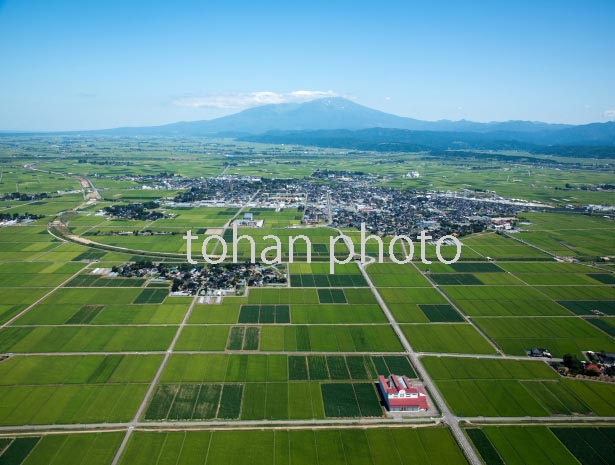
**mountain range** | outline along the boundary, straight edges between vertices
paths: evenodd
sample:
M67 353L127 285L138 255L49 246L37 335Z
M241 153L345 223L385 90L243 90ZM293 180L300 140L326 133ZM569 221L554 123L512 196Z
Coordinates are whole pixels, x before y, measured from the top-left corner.
M290 103L263 105L216 119L174 123L160 126L140 127L129 127L91 131L79 131L80 134L94 134L132 136L184 136L229 137L274 143L291 143L330 146L342 146L357 147L357 141L408 146L424 149L476 148L487 149L515 148L520 149L537 146L603 146L615 148L615 122L572 125L527 121L512 121L483 123L464 120L453 121L449 120L427 121L394 115L366 107L344 98L325 98L301 103Z

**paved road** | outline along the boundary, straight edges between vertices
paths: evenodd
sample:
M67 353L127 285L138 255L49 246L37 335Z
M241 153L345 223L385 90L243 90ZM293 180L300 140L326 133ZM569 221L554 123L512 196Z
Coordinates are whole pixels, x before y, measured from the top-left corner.
M464 358L483 359L510 360L525 361L548 362L562 362L563 360L559 358L535 357L503 355L504 356L493 354L494 355L486 354L468 354L427 352L415 352L419 356L443 357Z
M58 289L62 287L73 279L80 274L85 269L90 265L88 264L83 267L77 272L61 283L57 286L53 288L33 303L29 305L23 310L8 320L0 326L0 330L6 327L18 319L29 311L35 306L44 300Z
M233 350L211 351L187 350L174 350L172 354L195 355L227 354L250 355L294 355L367 356L379 356L406 355L406 352L361 352L317 351L255 351ZM10 355L14 357L44 357L67 356L88 356L121 355L165 355L167 351L80 351L78 352L41 352L11 353ZM504 356L484 354L470 354L448 353L426 352L415 352L416 356L421 357L438 357L507 360L543 362L548 362L552 361L561 362L563 359L555 358L551 359L539 357L534 358L523 356Z
M252 350L254 351L238 350L204 351L193 350L173 350L174 354L194 355L203 354L228 354L251 355L327 355L335 356L337 355L358 356L362 356L376 355L374 356L406 355L406 352L350 352L328 351L268 351ZM94 351L90 352L84 351L78 352L42 352L10 353L11 356L19 357L48 356L58 356L111 355L163 355L167 353L166 351Z
M395 319L365 270L365 265L358 260L356 262L364 278L368 284L373 294L386 316L406 351L433 400L442 413L443 419L449 426L452 433L467 459L471 465L479 465L482 463L478 456L472 447L468 439L464 434L459 424L459 419L451 412L428 373L423 366L420 358L410 345Z
M356 426L364 428L369 427L383 427L434 426L441 422L441 418L426 417L408 418L392 418L337 419L299 420L225 420L203 421L167 421L111 423L35 425L21 426L0 426L0 435L8 435L23 432L46 432L53 431L71 433L78 433L88 431L125 431L178 428L184 430L207 430L219 428L230 428L234 429L249 428L277 428L282 429L305 428L335 428Z
M439 285L432 280L428 273L424 273L416 264L413 260L412 265L437 291L460 316L465 319L466 322L473 326L476 331L483 336L483 337L493 348L495 352L501 354L499 355L504 355L500 348L485 334L481 328L477 325L467 316L466 316L446 293L440 289ZM401 241L404 252L408 255L405 242Z
M472 423L496 423L509 424L529 422L547 423L576 422L615 422L615 416L589 416L563 416L541 417L532 417L528 416L524 417L459 417L460 422L461 421Z
M244 428L277 428L282 429L305 428L335 428L356 426L361 428L372 427L388 427L433 426L442 422L442 417L428 417L394 418L339 419L287 420L225 420L203 421L168 421L109 423L71 424L32 425L18 426L0 426L0 435L13 435L17 433L55 432L70 433L79 433L97 431L125 431L131 428L135 430L164 430L168 429L195 430L207 430L221 428L239 429ZM481 424L516 425L524 423L545 424L558 424L615 423L615 416L582 416L526 417L457 417L458 421L477 425Z
M112 462L112 465L117 465L129 440L132 433L137 425L139 420L142 416L148 403L151 398L165 368L173 352L173 350L191 314L193 309L199 299L198 290L192 302L187 310L181 323L178 328L160 365L134 417Z
M519 238L514 235L503 233L504 236L508 238L512 239L520 243L535 249L547 255L552 257L556 257L556 255L552 253L533 244L531 244Z

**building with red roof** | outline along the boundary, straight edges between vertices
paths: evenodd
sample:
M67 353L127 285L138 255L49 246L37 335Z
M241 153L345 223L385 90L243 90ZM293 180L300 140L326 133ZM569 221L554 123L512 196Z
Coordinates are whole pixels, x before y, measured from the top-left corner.
M421 386L414 387L405 375L399 376L392 374L387 378L380 374L378 380L378 389L382 397L388 411L424 411L428 409L427 397L424 388Z

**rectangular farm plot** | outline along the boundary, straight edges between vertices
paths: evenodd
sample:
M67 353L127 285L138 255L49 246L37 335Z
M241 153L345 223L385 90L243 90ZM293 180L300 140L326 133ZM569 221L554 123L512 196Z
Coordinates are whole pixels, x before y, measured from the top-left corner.
M243 392L243 384L159 384L156 389L144 416L144 420L205 420L218 418L225 419L238 419L240 414Z
M464 320L462 316L449 304L433 305L427 305L424 304L418 305L430 322L463 322Z
M53 288L58 286L68 279L73 274L79 270L76 270L69 274L55 273L40 273L36 274L32 273L22 273L16 272L12 274L4 273L0 273L0 288L49 288Z
M527 259L532 260L539 259L546 260L551 259L549 255L534 248L508 238L492 233L465 237L463 239L463 243L484 257L489 257L500 260L510 259L515 260Z
M298 465L329 464L342 464L346 463L372 465L382 464L423 463L462 465L467 462L447 428L372 428L366 429L314 430L284 429L220 431L136 432L132 435L120 465L173 465L189 463L198 463L204 465L217 465L221 463L240 464L246 462L246 451L254 451L250 460L251 465L269 465L273 463L290 463ZM416 458L416 462L401 458ZM239 444L243 447L232 447Z
M231 327L227 344L226 349L229 350L241 350L243 346L244 337L245 333L245 327Z
M418 378L407 357L403 356L372 356L371 359L375 369L375 377L381 375L385 376L389 374L405 375L409 378Z
M487 437L482 429L478 428L466 428L465 431L467 435L471 440L486 465L504 465L502 459L496 450L494 446Z
M615 314L615 300L609 301L595 301L558 301L558 303L578 315L600 315L602 314L611 316Z
M612 451L615 450L615 429L611 428L596 427L578 428L561 428L550 428L551 431L572 454L583 464L587 464L600 463L607 464L612 461Z
M3 401L0 411L0 424L7 425L90 423L98 422L127 421L133 417L162 359L160 355L116 355L102 356L30 356L26 357L14 356L0 364L0 395Z
M279 324L290 323L290 309L288 305L242 305L239 313L238 322L239 323Z
M366 269L374 285L378 287L430 287L430 284L416 268L411 264L379 263L374 263L369 265Z
M531 380L539 379L546 380L557 380L560 376L543 361L536 360L518 361L519 360L463 358L430 356L422 358L424 365L434 380L440 380L459 379L463 380L480 379L498 380L502 379Z
M238 322L241 304L232 302L226 303L232 300L230 298L221 304L213 304L195 305L189 319L189 324L233 324Z
M162 351L167 349L177 329L173 326L147 327L127 326L105 327L68 326L64 327L9 327L0 331L0 352L29 353L55 352L98 352L151 351Z
M467 315L475 317L482 316L548 316L571 315L566 309L554 302L538 290L528 286L498 286L470 286L466 287L456 286L446 286L441 288L457 305Z
M250 304L281 304L285 305L300 304L319 304L317 289L278 288L260 288L258 289L250 289L249 293L248 302Z
M329 384L322 384L321 387L325 413L326 417L378 417L383 415L383 411L380 405L380 400L373 384L369 383L333 383Z
M29 465L82 463L90 465L106 465L112 462L114 455L122 440L123 433L119 432L112 433L60 434L43 435L42 437L19 437L11 441L9 447L0 457L0 462L4 465ZM75 462L75 458L79 458L79 462Z
M318 289L318 294L319 300L321 304L346 304L347 300L343 290L341 289Z
M347 288L343 290L349 305L378 305L376 300L371 290L362 288Z
M164 420L195 421L223 419L260 420L264 419L275 420L324 418L322 398L319 385L314 383L258 382L249 382L244 384L161 384L157 386L154 396L145 414L145 420Z
M235 351L242 350L257 350L259 345L260 328L253 326L246 327L242 326L231 327L227 344L226 349Z
M224 351L227 346L227 341L229 341L230 326L188 326L184 327L176 346L174 350L181 351Z
M403 356L308 356L298 355L288 357L288 367L289 379L299 381L356 380L376 380L379 374L387 375L391 373L406 375L410 378L417 377L407 357Z
M518 273L545 273L549 274L578 273L582 273L587 272L589 268L585 265L578 263L565 263L552 261L548 262L499 262L498 266L508 272L517 274Z
M567 353L580 354L582 350L607 351L615 351L615 341L604 333L578 317L562 318L478 318L473 321L487 334L507 353L513 355L524 355L526 350L533 347L545 347L556 357L561 357Z
M289 380L287 355L272 355L215 353L217 354L173 354L168 363L162 375L161 382L169 384L188 383L239 383L262 382L285 382Z
M565 308L550 300L539 300L535 301L528 299L524 300L455 300L456 305L466 314L475 318L481 317L498 316L513 316L520 317L543 316L570 316L570 314Z
M615 300L615 287L603 285L587 286L566 285L568 286L540 286L539 290L550 298L557 301L575 300L586 301L592 300L601 301L611 301Z
M455 300L513 300L517 301L522 300L528 300L532 301L543 300L549 300L549 297L545 296L541 291L528 286L474 286L470 287L456 286L446 286L442 288L448 296Z
M17 315L27 307L27 305L18 305L4 304L0 304L0 324L4 323Z
M401 325L402 330L413 348L418 351L425 352L462 353L491 354L495 353L495 349L489 343L474 327L469 324L434 324L411 324Z
M244 401L241 414L242 420L258 420L262 419L275 420L282 420L289 419L290 405L290 385L286 383L249 383L245 387ZM299 417L306 418L313 418L312 407L312 398L308 389L305 396L301 399L305 407L303 415L299 415ZM294 416L297 417L298 413L295 409ZM307 384L303 387L310 388Z
M589 408L593 412L597 415L602 416L615 416L615 386L610 383L601 383L570 379L563 379L562 384L578 398L582 400Z
M162 355L71 355L69 356L13 356L0 363L0 386L41 385L95 384L116 383L150 383L162 359Z
M152 288L146 288L137 297L134 302L136 304L159 304L163 302L169 294L168 289Z
M589 414L593 409L585 397L568 386L568 380L560 380L557 374L542 361L522 361L487 359L465 359L427 357L422 360L426 368L433 378L448 404L455 413L462 416L536 416ZM600 383L584 383L585 386Z
M614 319L610 318L590 318L585 320L603 331L610 335L610 336L615 337L615 323Z
M429 274L430 279L434 281L437 285L458 285L462 286L473 285L483 285L483 283L476 277L472 274L468 273L445 273L441 274Z
M587 276L601 283L611 285L615 284L615 274L611 273L594 273L590 274L587 274Z
M353 305L347 304L342 305L338 304L320 304L316 305L292 305L291 311L293 324L336 324L359 323L387 323L386 318L380 307L376 304L357 304ZM344 292L348 292L347 288Z
M445 298L434 288L382 288L378 290L387 305L392 304L406 304L410 303L421 304L446 304L447 302Z
M269 326L261 327L261 344L260 349L265 351L338 352L402 352L403 348L390 326L386 325L331 325L305 326L301 325L285 326Z
M57 305L38 304L14 323L18 325L55 325L68 324L89 325L112 324L116 325L131 324L179 324L187 311L188 305L180 304L145 305L99 305L91 304L81 305L77 304Z
M455 272L460 273L489 273L504 272L504 270L494 263L488 262L457 262L449 265Z
M387 306L398 323L429 323L430 321L427 315L418 304L410 303L403 304L399 303L394 304L388 304ZM447 304L438 304L441 305L449 305Z
M65 285L65 287L142 287L147 280L139 278L111 278L98 275L84 273L77 276Z
M105 288L62 288L57 290L43 301L44 304L56 304L60 305L69 304L79 304L84 305L86 304L99 305L111 304L115 305L126 304L131 304L143 290L136 288L121 288L117 289Z
M290 278L291 287L303 287L307 288L318 287L365 287L368 285L362 275L358 274L293 274Z
M602 283L594 279L587 274L575 273L563 273L559 274L545 273L518 273L514 275L528 285L540 286L547 285L551 286L566 285L585 285L594 286L607 283Z
M326 275L330 275L330 264L327 262L314 262L310 263L302 262L295 262L293 263L289 263L289 271L291 274L303 274ZM360 275L361 273L359 267L354 263L342 264L334 263L334 275Z
M12 318L27 307L29 305L35 302L49 291L49 289L20 289L8 288L6 289L0 289L0 323L4 323Z
M508 427L484 427L480 429L470 429L466 430L487 464L492 465L508 463L517 463L527 465L541 465L547 463L555 463L559 465L576 465L587 462L577 461L573 455L549 428L542 426L531 426L517 427L506 426Z

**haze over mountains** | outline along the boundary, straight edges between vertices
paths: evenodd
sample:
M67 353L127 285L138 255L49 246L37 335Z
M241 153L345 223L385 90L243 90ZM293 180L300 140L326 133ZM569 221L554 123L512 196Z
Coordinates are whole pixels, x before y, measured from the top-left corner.
M511 121L482 123L463 120L455 121L448 120L426 121L395 115L372 109L343 98L325 98L302 103L271 104L252 108L227 116L210 120L174 123L160 126L118 128L105 130L72 132L72 133L126 136L169 136L230 137L257 142L277 143L354 148L369 150L438 150L461 149L510 149L536 151L543 147L564 146L593 147L589 152L600 152L608 158L615 157L615 122L586 124L577 126L526 121Z
M241 137L252 140L265 139L270 142L294 143L294 139L305 139L308 134L299 134L305 131L337 131L328 135L323 132L316 134L312 133L310 139L332 136L339 139L340 133L347 139L358 135L349 131L369 130L370 138L375 134L388 137L401 138L407 142L414 138L416 145L431 147L440 149L450 145L451 141L459 141L466 145L488 146L491 141L513 141L543 145L615 145L615 122L590 124L577 126L525 121L513 121L482 123L463 120L455 121L446 120L426 121L394 115L369 108L343 98L325 98L302 103L272 104L251 108L232 115L210 120L174 123L162 126L121 128L90 132L99 134L126 135L180 136L218 136ZM376 131L372 128L385 128L405 131ZM252 136L271 132L262 138ZM348 131L342 134L339 130Z

